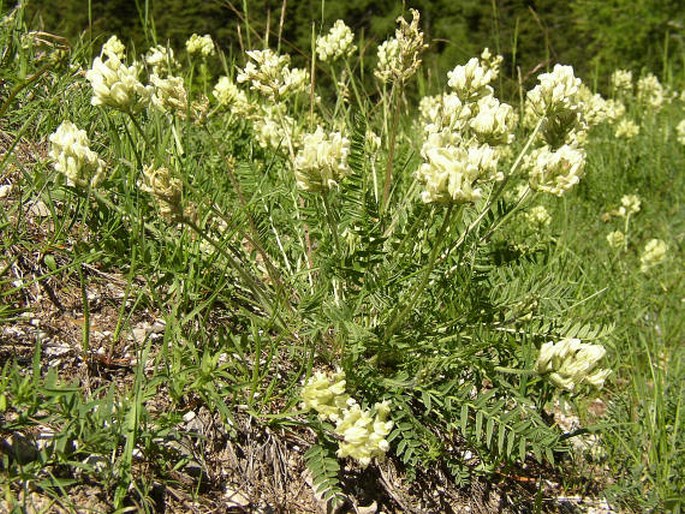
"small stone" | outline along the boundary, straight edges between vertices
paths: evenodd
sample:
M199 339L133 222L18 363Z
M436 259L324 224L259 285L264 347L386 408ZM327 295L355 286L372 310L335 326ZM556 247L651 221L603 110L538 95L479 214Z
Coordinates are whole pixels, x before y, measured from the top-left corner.
M29 213L35 216L40 217L49 217L51 213L50 214L50 210L44 202L40 200L38 200L29 205Z
M12 185L10 184L0 185L0 198L4 198L8 197L12 190Z
M197 416L195 412L193 411L188 411L183 417L184 422L188 423L193 420Z
M251 502L245 495L238 491L236 491L231 488L227 486L225 492L225 496L228 507L233 508L245 508L249 506Z

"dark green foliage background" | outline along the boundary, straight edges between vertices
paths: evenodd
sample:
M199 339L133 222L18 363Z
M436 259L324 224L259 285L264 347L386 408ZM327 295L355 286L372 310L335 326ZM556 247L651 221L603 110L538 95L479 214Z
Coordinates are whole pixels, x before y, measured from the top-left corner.
M422 12L422 26L430 46L426 70L429 88L436 89L444 80L444 73L478 53L485 45L504 55L512 94L519 74L526 83L532 81L539 71L558 62L574 65L578 74L590 81L596 77L607 77L617 66L638 72L645 69L669 78L683 69L683 38L685 34L685 2L679 0L432 0L399 1L395 0L290 0L286 5L283 29L283 49L296 56L309 53L312 25L317 33L327 30L337 18L343 18L363 39L368 66L375 60L375 46L393 32L395 18L412 6ZM270 44L275 47L283 0L91 0L92 35L105 37L113 33L140 46L147 47L155 37L160 42L170 41L174 48L181 49L188 36L194 32L211 34L224 50L239 50L241 39L244 47L262 48L267 25L271 27ZM29 7L37 24L50 31L73 38L89 31L89 0L30 0ZM250 34L246 34L245 15L250 21Z

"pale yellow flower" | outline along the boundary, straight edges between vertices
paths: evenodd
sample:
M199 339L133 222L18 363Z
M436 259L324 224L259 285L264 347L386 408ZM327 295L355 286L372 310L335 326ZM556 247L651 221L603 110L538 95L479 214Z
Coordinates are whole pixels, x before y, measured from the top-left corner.
M606 239L610 247L615 248L620 248L624 247L625 243L625 235L622 231L618 230L617 231L613 231L607 235Z
M665 261L668 248L667 244L662 240L654 238L647 242L640 258L640 263L641 265L640 270L643 272L647 272L653 267Z
M583 343L578 339L573 338L563 340L556 343L549 342L542 345L535 367L538 373L547 377L557 387L571 391L584 384L590 385L596 388L601 388L605 380L612 371L605 369L598 369L598 363L604 356L606 352L603 346Z
M396 81L401 82L405 81L415 74L422 62L420 56L427 46L424 42L424 35L419 28L419 22L420 16L418 11L414 9L409 9L412 16L412 22L408 24L402 16L397 19L399 26L396 30L395 37L387 40L380 45L377 52L378 60L374 75L382 82Z
M99 158L98 154L90 149L90 143L86 132L69 121L63 121L53 134L49 136L50 145L49 156L52 160L55 170L63 174L67 179L68 183L81 187L95 187L100 184L105 177L105 162Z
M331 373L326 373L319 371L315 372L309 379L302 390L301 395L302 400L301 408L304 410L314 410L322 420L327 420L336 421L340 419L343 412L346 408L355 403L345 391L346 383L344 370Z
M289 55L280 55L269 49L263 50L251 50L246 52L249 59L244 68L238 74L235 80L239 83L249 83L252 90L256 91L272 100L279 100L305 91L309 85L309 74L305 69L289 68L290 59Z
M545 206L540 205L532 208L525 215L528 222L534 227L539 229L548 226L551 222L551 216Z
M626 96L632 94L633 84L633 76L631 71L616 69L611 76L611 84L613 93L617 96Z
M139 65L126 66L113 51L106 53L103 48L103 54L107 56L104 61L101 56L95 58L91 68L86 73L86 79L91 83L93 90L93 96L90 103L95 106L106 105L127 112L136 112L149 103L153 90L151 86L144 86L138 79L140 69Z
M343 20L337 20L327 35L318 37L316 41L316 51L320 60L325 62L328 61L334 61L342 57L346 57L353 53L357 48L353 43L354 35L349 27L345 24Z
M236 115L242 116L246 116L252 111L252 107L244 91L240 90L237 85L232 82L227 76L221 76L213 90L213 94L220 106L233 109Z
M580 148L575 148L569 145L564 145L556 150L552 150L547 145L534 150L525 158L524 165L529 171L529 182L532 189L553 194L557 196L562 196L580 181L585 163L585 151Z
M182 192L183 186L181 180L173 176L168 168L149 165L144 167L143 172L143 177L139 184L140 189L145 192L152 194L156 201L162 216L170 220L174 220L183 215L182 200Z
M339 132L333 132L326 134L321 126L318 126L314 133L308 133L303 136L301 148L293 162L293 166L298 188L305 191L316 192L325 191L337 186L339 181L348 173L347 159L350 145L349 140Z
M641 208L641 201L639 197L634 194L622 196L621 201L621 207L619 207L618 214L623 217L630 215L635 214L639 212Z
M389 449L387 438L393 426L393 422L387 420L389 413L389 401L375 404L373 411L364 411L357 403L345 410L337 422L335 431L342 439L339 443L339 448L336 455L341 458L352 457L363 467L368 466L373 458L383 458Z
M185 43L186 48L189 55L199 54L205 58L215 53L215 48L213 40L209 34L202 36L194 33Z
M631 139L638 135L640 131L640 126L631 120L626 118L622 118L617 122L615 130L615 137L618 138Z

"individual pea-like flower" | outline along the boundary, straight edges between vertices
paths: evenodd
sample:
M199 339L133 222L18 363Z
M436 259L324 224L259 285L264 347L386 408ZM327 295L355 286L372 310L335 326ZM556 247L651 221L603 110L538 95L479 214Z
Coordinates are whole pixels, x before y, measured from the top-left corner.
M637 85L637 98L639 102L657 112L668 102L667 93L664 87L654 74L649 73L639 79Z
M181 77L171 76L163 79L154 74L150 76L150 81L154 87L154 93L151 98L151 104L162 112L178 114L181 118L185 118L188 107L188 101L183 79Z
M269 49L263 50L251 50L246 52L249 59L244 68L238 74L235 80L239 83L249 82L252 90L256 91L270 99L276 101L305 91L309 83L309 73L303 69L289 67L290 59L289 55L280 55Z
M422 200L427 203L440 202L472 203L482 198L482 190L478 185L487 180L503 180L503 175L497 172L498 156L493 147L486 145L466 147L460 146L440 146L428 147L424 145L423 153L426 161L417 170L417 178L424 188L421 194Z
M317 37L316 44L316 51L320 60L325 62L330 61L334 61L342 57L346 57L355 52L357 48L353 43L354 35L349 27L343 21L339 19L334 24L327 35Z
M326 134L321 126L317 126L315 132L303 135L301 148L293 162L293 166L298 188L305 191L314 192L322 192L337 186L338 182L347 174L348 170L347 158L349 153L350 144L348 139L339 132L333 132Z
M102 56L94 58L92 66L86 73L86 78L91 84L93 88L93 96L90 103L95 106L104 105L126 112L137 112L149 102L152 92L152 86L145 87L138 79L140 69L139 65L126 66L113 49L107 51L103 48Z
M622 196L621 201L621 205L618 210L617 214L622 217L638 213L641 208L641 201L639 197L634 194Z
M125 58L125 47L116 35L112 35L103 45L101 51L101 56L112 57L112 56L122 60Z
M627 96L632 94L633 84L633 76L632 72L627 70L617 69L612 74L610 79L612 92L616 96Z
M654 238L648 241L640 258L640 263L641 265L640 270L643 272L647 272L653 267L665 261L668 248L667 244L662 240Z
M178 63L175 59L173 49L161 45L157 45L154 47L150 48L145 57L145 62L151 69L153 74L162 77L171 73L174 69L178 67Z
M356 402L346 392L346 383L344 371L339 370L332 373L326 373L319 371L315 372L307 381L301 392L302 403L300 407L304 410L312 410L316 411L320 419L324 420L337 421L341 418L342 412Z
M639 134L640 130L640 126L633 121L626 118L622 118L617 122L615 130L615 134L614 134L616 138L631 139L635 137Z
M213 90L213 95L216 99L219 105L225 108L231 108L238 116L247 116L253 108L244 91L240 90L236 84L231 81L228 76L221 76Z
M105 177L105 162L89 147L90 143L86 132L70 121L63 121L53 134L49 136L50 145L49 156L53 162L53 167L67 178L68 183L85 188L98 186Z
M514 138L512 128L514 116L513 109L510 105L501 102L493 96L489 95L479 99L475 107L477 114L469 120L469 125L478 139L482 142L495 145L506 144L510 144Z
M390 409L388 401L375 404L372 410L364 410L356 403L345 409L336 424L335 433L342 438L336 455L341 458L352 457L363 467L367 467L373 458L383 459L389 448L389 443L386 439L393 427L393 422L388 420Z
M156 201L162 217L173 221L183 216L182 197L183 186L180 179L173 177L169 169L165 167L156 167L152 165L144 166L142 180L139 182L139 186L142 191L152 194Z
M462 101L475 100L484 96L488 96L492 94L492 88L490 85L498 76L500 67L503 60L503 56L497 56L493 57L488 48L485 48L480 58L473 57L464 65L458 65L451 71L447 73L448 77L448 84Z
M530 209L525 215L525 217L529 224L536 228L540 229L550 225L551 221L551 216L545 206L539 205Z
M609 233L606 237L608 243L610 247L615 248L621 248L625 246L625 235L622 231L618 230L617 231L613 231Z
M214 54L215 50L214 42L209 34L202 36L194 33L185 43L186 49L189 55L199 54L204 58Z
M579 148L575 148L569 145L564 145L556 150L552 150L548 145L533 150L525 159L524 165L529 171L529 183L532 189L560 196L564 194L579 182L582 176L585 162L585 151Z
M582 343L580 339L570 338L555 343L549 342L542 345L535 367L537 373L545 376L556 386L565 390L572 391L585 384L597 388L601 388L611 371L607 369L599 369L598 364L607 351L600 345Z
M685 119L681 121L680 121L676 128L677 140L680 144L685 145Z
M398 27L395 32L395 37L385 41L378 47L377 54L378 60L374 74L381 82L404 82L416 73L422 61L420 57L422 53L428 46L424 42L424 35L419 28L420 13L414 9L409 9L413 20L409 23L401 16L397 18Z

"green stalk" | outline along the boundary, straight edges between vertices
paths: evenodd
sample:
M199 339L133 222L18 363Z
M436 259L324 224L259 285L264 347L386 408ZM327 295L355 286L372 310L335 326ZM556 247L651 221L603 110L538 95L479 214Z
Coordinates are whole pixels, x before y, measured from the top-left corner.
M330 230L332 234L337 255L341 255L341 251L338 233L337 229L337 225L333 217L333 215L328 197L328 192L324 191L321 196L322 196L326 218L329 225Z
M415 305L415 301L420 297L428 283L430 275L433 270L445 236L446 230L450 223L452 216L453 208L453 204L450 204L444 218L436 239L429 259L420 282L410 296L411 301L405 305L399 314L395 316L385 333L385 339L390 340L402 321L406 318L410 311Z
M89 305L87 295L87 289L81 263L77 267L79 278L82 299L84 320L82 334L82 351L84 360L87 360L87 356L90 350L90 316Z
M393 82L390 95L390 108L392 109L391 118L391 125L389 129L389 139L384 188L383 193L381 207L381 212L387 208L392 183L393 173L394 155L395 151L397 130L399 123L399 101L395 83Z

